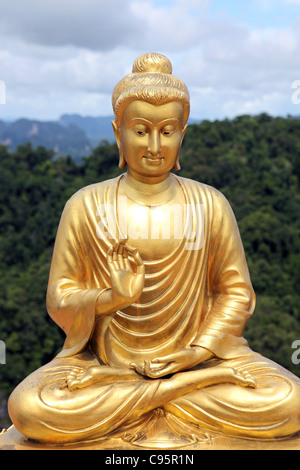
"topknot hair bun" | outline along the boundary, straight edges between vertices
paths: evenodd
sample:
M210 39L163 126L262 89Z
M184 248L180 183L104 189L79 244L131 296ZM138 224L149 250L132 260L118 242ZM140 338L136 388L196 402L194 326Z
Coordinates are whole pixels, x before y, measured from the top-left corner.
M134 62L132 72L135 73L150 73L152 72L157 73L172 74L172 65L169 59L162 54L154 53L146 53L139 56Z
M157 106L165 104L174 101L182 103L184 110L184 124L187 122L190 109L190 99L188 90L184 82L172 74L172 65L169 59L164 55L152 52L140 55L134 62L132 72L120 80L114 88L112 96L112 104L114 112L116 125L120 126L124 110L128 104L135 100L141 100Z

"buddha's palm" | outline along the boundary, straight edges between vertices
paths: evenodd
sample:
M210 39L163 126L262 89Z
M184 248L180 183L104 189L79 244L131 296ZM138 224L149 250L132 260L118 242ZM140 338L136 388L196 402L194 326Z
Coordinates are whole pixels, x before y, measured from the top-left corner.
M145 360L143 365L141 364L132 363L130 366L142 375L153 378L157 378L178 372L188 370L212 357L212 353L206 349L196 345L195 347L185 348L160 358L153 359L151 362Z
M112 295L114 304L118 305L118 308L125 308L137 301L142 293L144 287L145 273L145 266L138 252L125 245L122 243L118 243L108 251L107 256L108 266L110 271ZM128 256L130 254L132 258L132 262L129 261Z

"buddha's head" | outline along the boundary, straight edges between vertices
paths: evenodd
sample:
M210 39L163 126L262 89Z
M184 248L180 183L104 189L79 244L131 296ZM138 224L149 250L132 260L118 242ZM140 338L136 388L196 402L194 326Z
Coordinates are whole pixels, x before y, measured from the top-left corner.
M154 53L148 53L140 56L136 59L133 65L132 73L124 77L116 86L113 91L112 102L115 118L113 125L120 156L119 167L124 167L127 163L128 169L144 172L145 176L154 175L164 172L167 174L172 168L176 170L180 169L179 162L179 152L186 129L190 108L190 101L188 89L184 83L172 74L172 65L168 58L160 54Z

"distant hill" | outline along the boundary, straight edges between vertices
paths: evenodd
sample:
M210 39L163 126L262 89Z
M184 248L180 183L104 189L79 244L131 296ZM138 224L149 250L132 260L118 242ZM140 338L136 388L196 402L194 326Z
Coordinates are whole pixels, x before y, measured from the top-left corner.
M111 123L114 116L100 117L84 117L77 114L63 114L58 121L43 121L27 119L21 119L11 122L0 121L0 144L8 146L9 150L12 151L16 149L18 145L28 142L35 148L39 146L54 150L57 155L70 155L75 161L79 162L83 157L91 154L92 149L100 145L102 141L106 140L110 143L114 141L114 135Z
M92 146L84 131L72 123L65 127L58 122L53 121L45 122L36 120L20 119L8 124L0 120L0 144L8 146L9 150L15 150L19 144L30 142L34 148L41 146L54 150L57 155L71 155L73 159L78 161L84 156L88 156L92 150Z
M114 135L112 126L111 122L112 122L115 116L102 116L98 117L82 116L78 114L65 114L60 117L59 123L65 126L74 125L84 131L92 146L93 147L97 146L102 142L100 141L106 140L110 142L114 142Z

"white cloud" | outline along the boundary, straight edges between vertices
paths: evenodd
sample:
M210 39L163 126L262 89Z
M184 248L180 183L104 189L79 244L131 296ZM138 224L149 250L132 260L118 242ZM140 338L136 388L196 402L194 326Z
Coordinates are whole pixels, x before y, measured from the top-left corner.
M29 94L18 94L18 95L7 93L6 102L6 106L2 106L5 118L13 119L20 117L45 120L46 121L57 120L62 114L69 113L78 113L83 115L96 116L102 115L107 116L113 115L110 102L110 95L106 95L101 93L91 93L77 92L76 94L63 92L55 90L47 94L38 92L33 95ZM13 114L10 113L10 109L14 110Z
M132 2L131 7L134 16L143 24L144 32L139 39L138 44L140 49L142 47L146 50L165 50L174 51L183 50L192 45L199 42L203 34L198 19L190 15L188 9L184 7L183 2L175 2L172 7L163 6L158 8L154 7L151 1L143 1L140 0Z
M65 46L71 45L102 50L110 50L123 41L130 40L131 36L143 33L142 26L131 13L130 3L122 0L82 0L54 0L49 1L23 0L11 0L7 2L2 2L1 9L0 25L2 34L19 37L32 43L54 46Z
M67 112L80 112L84 114L111 114L110 94L118 80L131 70L132 63L136 56L143 52L155 50L169 56L173 63L174 74L183 79L191 90L192 100L192 114L199 116L219 116L229 113L260 110L282 113L290 112L290 83L299 78L300 17L289 27L273 27L269 24L255 28L230 17L214 16L210 12L208 0L162 0L162 4L149 0L132 1L116 0L54 0L50 3L33 0L11 0L1 5L0 29L0 79L5 81L7 89L7 105L0 108L3 114L21 114L45 118Z
M201 11L206 11L209 7L211 4L211 0L175 0L174 3L176 3L178 6L183 7L186 9L191 9Z

